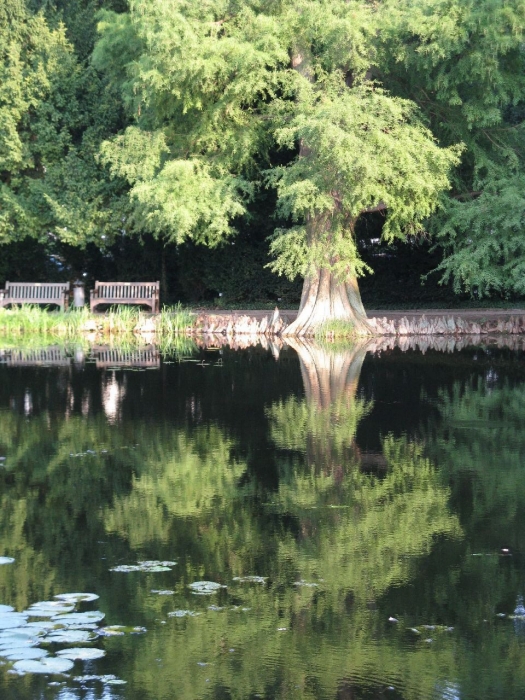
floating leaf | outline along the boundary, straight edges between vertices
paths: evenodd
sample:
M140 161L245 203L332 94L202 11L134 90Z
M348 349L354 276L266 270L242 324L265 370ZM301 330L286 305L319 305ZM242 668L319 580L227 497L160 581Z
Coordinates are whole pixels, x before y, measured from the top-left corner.
M317 588L319 587L317 583L309 582L306 581L301 579L300 581L296 581L293 585L297 587L313 588Z
M250 575L251 576L237 577L233 577L233 581L244 583L248 583L265 584L269 577L264 577L260 576Z
M146 561L140 561L135 565L121 565L111 568L110 571L115 572L127 573L132 572L154 572L171 571L171 567L175 566L177 562L171 561L148 560Z
M4 565L11 564L15 562L15 559L11 557L1 556L0 557L0 565Z
M24 647L30 647L35 646L39 644L41 640L35 637L32 637L20 635L13 635L10 637L5 637L0 640L0 655L5 651L13 648Z
M73 603L88 602L92 602L100 598L98 595L93 593L65 593L63 594L59 594L54 596L54 598L64 601Z
M199 595L212 595L216 593L222 588L226 588L228 587L215 582L207 581L198 581L193 583L188 586L194 594Z
M0 614L11 612L14 612L15 609L11 606L7 605L0 605Z
M170 612L168 613L168 617L175 617L179 618L186 617L194 617L200 615L200 613L194 611L186 610L175 610L177 611Z
M95 681L110 685L123 685L127 682L119 678L112 674L108 674L104 675L91 675L75 676L72 681L78 682L83 684Z
M20 627L25 625L27 621L27 615L20 613L16 613L6 613L0 614L0 629L10 629Z
M152 588L151 593L159 595L174 595L174 591L172 590L157 590L153 589Z
M45 641L55 643L78 643L94 641L98 636L92 632L83 630L75 630L65 629L67 630L57 631L46 636Z
M48 656L48 652L46 650L36 647L21 647L14 649L10 653L2 652L2 656L11 661L30 660L42 659Z
M76 647L58 651L56 655L61 658L73 660L82 660L86 661L95 660L103 657L107 654L104 650L95 648L88 648Z
M39 660L22 660L15 663L13 668L20 674L30 673L45 674L59 674L66 673L73 668L74 663L70 660L65 658L50 657L46 657Z
M76 613L72 613L65 615L58 615L52 618L54 621L63 623L67 626L72 625L81 625L84 623L94 623L99 622L104 619L105 613L98 611L85 611L87 612Z
M53 617L59 614L66 614L72 612L76 607L63 601L44 601L42 602L36 603L30 606L24 613L32 617Z
M125 636L125 630L119 626L113 626L111 627L100 628L98 631L99 636Z
M114 625L101 628L97 630L98 635L103 636L123 636L127 634L138 634L146 632L146 628L137 626L130 626Z
M63 629L66 627L63 624L48 620L49 621L36 621L28 622L26 626L27 627L33 630L37 633L41 631L45 632L49 630L54 630Z
M39 635L43 634L41 631L26 627L22 627L5 630L0 633L0 645L10 642L14 640L23 640L32 639L36 640Z

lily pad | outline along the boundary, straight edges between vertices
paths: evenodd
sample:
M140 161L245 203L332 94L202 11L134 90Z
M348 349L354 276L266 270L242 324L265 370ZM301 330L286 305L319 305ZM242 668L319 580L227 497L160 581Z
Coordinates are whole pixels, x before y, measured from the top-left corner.
M0 614L11 612L14 612L15 609L11 606L7 605L0 605Z
M127 634L139 634L144 633L148 630L144 627L136 626L131 626L113 625L111 626L107 626L99 629L97 632L100 636L123 636Z
M249 576L237 577L233 577L233 581L244 583L248 583L265 584L269 577L250 575Z
M7 644L11 644L16 641L25 641L29 639L34 641L38 641L38 638L42 633L37 630L27 629L24 627L16 627L13 629L5 630L0 633L0 646L4 646Z
M309 582L308 582L304 580L299 580L301 581L295 581L293 585L297 587L313 588L317 588L319 587L317 583Z
M84 612L72 613L65 615L57 615L52 618L54 621L59 622L67 626L72 625L81 625L84 623L94 623L99 622L104 619L105 613L98 611L88 611Z
M110 637L119 636L123 636L126 634L124 630L121 626L115 625L115 626L100 628L97 632L99 636L106 636Z
M25 625L27 621L27 617L25 614L12 612L8 613L0 614L0 629L10 629L20 627Z
M74 682L78 682L83 684L91 682L100 682L105 684L114 685L122 685L127 683L123 680L112 674L99 675L91 674L92 675L75 676L73 679Z
M11 564L15 562L15 559L11 557L1 556L0 557L0 565L4 565Z
M65 593L63 594L59 594L54 596L55 599L67 602L73 603L88 602L92 602L100 598L98 595L93 593Z
M84 630L73 630L67 629L60 631L60 630L52 633L46 636L45 641L55 643L74 643L74 644L94 641L98 636L92 632Z
M48 656L48 652L46 650L36 647L18 647L20 648L12 649L9 653L5 652L2 652L2 656L11 661L32 660L41 659Z
M227 586L215 582L207 581L199 581L191 583L188 587L191 589L193 594L198 595L212 595L218 592L220 589L227 588Z
M176 565L176 562L172 561L146 560L148 561L140 561L135 565L121 565L111 568L110 571L115 572L127 573L132 572L154 572L171 571L172 567Z
M42 632L46 632L49 630L53 630L64 629L65 625L54 621L48 620L46 621L33 621L27 623L26 627L34 630L36 635L39 631Z
M167 595L174 595L174 591L172 590L160 590L152 589L151 592L152 593L154 594L166 596Z
M30 636L22 634L17 634L17 630L15 629L12 634L3 636L5 635L0 636L0 651L10 647L19 646L32 646L36 645L40 643L41 639L35 636Z
M30 606L24 613L32 617L53 617L59 614L66 614L72 612L76 607L63 601L44 601L42 602L36 603Z
M104 650L95 648L89 648L76 647L62 650L56 652L58 657L73 660L80 660L89 661L98 659L103 657L107 654Z
M74 665L73 661L65 658L49 657L45 657L38 660L25 660L17 661L13 667L18 673L23 674L27 673L46 674L59 674L66 673L72 669Z
M186 610L175 610L177 611L170 612L168 613L168 617L175 617L179 618L188 617L194 617L200 615L200 613L194 611Z

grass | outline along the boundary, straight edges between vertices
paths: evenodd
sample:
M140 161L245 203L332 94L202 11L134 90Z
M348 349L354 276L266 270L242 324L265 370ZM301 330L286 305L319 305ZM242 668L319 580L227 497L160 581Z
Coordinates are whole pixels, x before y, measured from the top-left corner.
M113 308L105 314L93 314L86 308L75 310L50 312L38 306L26 305L9 309L0 309L0 336L4 342L32 338L67 341L81 341L90 331L102 336L133 336L135 328L147 322L149 316L136 307L124 306ZM168 345L176 337L186 333L187 329L192 327L194 322L192 313L179 305L174 307L164 307L162 311L155 319L156 340Z
M358 335L354 324L350 321L338 319L339 320L329 320L322 324L316 331L315 338L319 340L350 339L355 339Z

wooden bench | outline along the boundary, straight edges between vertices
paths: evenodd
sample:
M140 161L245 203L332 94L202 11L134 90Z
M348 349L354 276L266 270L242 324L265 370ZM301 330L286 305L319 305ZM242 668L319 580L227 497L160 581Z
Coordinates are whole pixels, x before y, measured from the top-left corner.
M45 348L23 350L13 349L5 351L0 351L0 364L5 364L8 366L25 367L40 366L55 366L63 367L71 365L71 357L68 356L64 348L59 346L53 346Z
M96 346L92 347L91 352L96 361L96 367L105 369L110 368L133 367L144 368L160 368L160 355L158 350L153 344L145 347L136 349L125 350L108 346Z
M59 306L62 310L66 310L69 304L70 288L70 282L51 283L15 282L5 282L5 290L0 290L0 307L18 304L43 304L48 305L53 304Z
M101 304L125 304L142 305L150 307L152 313L158 313L160 309L159 296L160 282L103 282L95 281L95 286L90 295L90 310L93 311L95 307Z

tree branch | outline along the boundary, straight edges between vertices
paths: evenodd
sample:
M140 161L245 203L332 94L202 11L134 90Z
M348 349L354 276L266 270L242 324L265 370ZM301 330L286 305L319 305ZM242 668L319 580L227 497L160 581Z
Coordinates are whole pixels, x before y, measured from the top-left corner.
M383 202L381 202L376 206L367 208L361 211L360 214L373 213L383 211L387 209L387 205Z

